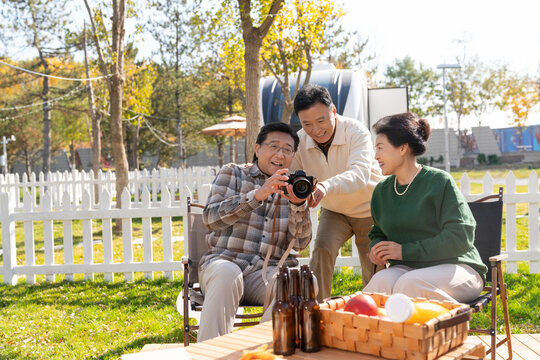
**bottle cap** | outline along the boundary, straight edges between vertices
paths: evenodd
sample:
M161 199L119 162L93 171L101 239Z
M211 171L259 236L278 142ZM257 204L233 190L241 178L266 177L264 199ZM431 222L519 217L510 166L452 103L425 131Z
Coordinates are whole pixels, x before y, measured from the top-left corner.
M394 322L404 322L411 318L414 313L415 309L414 304L406 295L398 293L390 296L387 300L385 306L386 313L390 320Z

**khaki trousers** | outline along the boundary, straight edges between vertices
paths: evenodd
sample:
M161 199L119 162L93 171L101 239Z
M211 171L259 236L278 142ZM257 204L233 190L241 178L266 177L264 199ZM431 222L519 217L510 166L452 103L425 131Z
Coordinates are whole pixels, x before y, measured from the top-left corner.
M355 243L358 250L362 272L363 283L367 284L371 278L372 264L369 258L369 241L368 233L371 229L373 224L371 217L367 218L354 218L322 208L321 209L317 234L314 243L314 248L310 262L310 267L318 281L319 291L317 299L321 301L331 295L331 289L335 263L341 246L350 238L355 235Z
M464 264L442 264L434 266L418 269L414 269L404 265L396 265L378 272L374 275L369 283L364 287L363 291L370 292L376 292L388 294L401 293L411 297L422 297L436 300L456 302L469 302L478 297L484 285L481 276L473 269L469 266Z
M240 304L257 305L263 306L265 298L265 286L262 277L262 269L254 270L243 275L241 269L231 261L218 259L207 265L204 270L199 272L199 278L202 291L204 295L204 302L200 319L200 327L198 332L197 341L203 341L232 332L236 313ZM271 320L272 302L260 321ZM267 267L267 281L271 281L272 275L276 272L276 267Z

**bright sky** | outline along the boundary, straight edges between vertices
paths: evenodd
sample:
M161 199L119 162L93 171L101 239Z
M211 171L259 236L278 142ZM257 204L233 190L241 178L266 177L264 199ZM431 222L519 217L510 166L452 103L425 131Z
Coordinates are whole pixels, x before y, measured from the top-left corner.
M400 59L408 55L416 61L433 68L442 63L455 63L458 56L462 58L464 51L467 58L476 55L484 62L507 63L511 69L521 73L527 73L535 78L540 78L540 24L537 19L540 14L540 0L516 0L512 1L492 0L456 0L443 2L439 0L343 0L347 14L342 23L349 29L358 29L363 38L369 38L369 49L377 55L380 73L396 59ZM484 124L489 120L491 127L507 127L509 116L498 112L483 117ZM537 108L529 117L527 124L540 124L540 113ZM474 119L463 125L467 127L478 125ZM431 126L443 127L442 118ZM450 114L449 122L451 127L455 121ZM462 39L468 40L463 44Z
M464 47L460 40L467 39L466 56L478 55L482 60L508 63L512 69L532 75L540 75L540 0L454 0L450 1L430 0L342 0L348 13L343 22L348 28L357 29L363 37L369 37L372 48L378 56L380 65L392 63L394 59L409 56L425 65L434 67L442 63L455 63L456 56L462 56Z

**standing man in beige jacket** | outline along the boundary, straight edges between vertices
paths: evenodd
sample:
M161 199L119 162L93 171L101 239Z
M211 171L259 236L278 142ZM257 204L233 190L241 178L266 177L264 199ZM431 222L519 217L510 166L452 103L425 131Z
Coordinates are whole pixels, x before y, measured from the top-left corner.
M373 224L370 211L371 196L376 185L383 177L379 166L374 157L374 149L369 131L359 120L338 116L329 92L325 87L314 84L308 84L301 89L295 97L294 106L303 128L298 133L300 140L299 146L292 163L291 170L303 169L307 175L315 176L318 180L310 206L315 207L321 202L321 211L310 266L318 280L319 292L318 297L319 301L330 296L335 262L340 248L353 234L360 257L363 283L367 285L371 276L371 262L369 258L369 241L368 234Z

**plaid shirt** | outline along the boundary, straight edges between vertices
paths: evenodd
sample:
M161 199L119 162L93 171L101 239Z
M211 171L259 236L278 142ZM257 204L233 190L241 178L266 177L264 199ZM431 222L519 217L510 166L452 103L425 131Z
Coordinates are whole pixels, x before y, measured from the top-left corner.
M258 269L262 267L272 236L272 228L275 203L278 195L274 194L259 203L254 197L255 191L263 185L268 176L261 172L256 164L227 164L220 171L213 182L208 201L203 213L203 221L211 231L207 235L206 240L211 250L201 258L201 269L211 262L217 259L225 259L236 263L245 274L254 267ZM291 240L296 236L295 250L301 250L306 247L311 239L311 224L307 202L299 206L293 204L281 197L277 209L273 251L270 258L268 266L276 266L287 248ZM298 263L294 255L289 255L284 265L295 267Z

